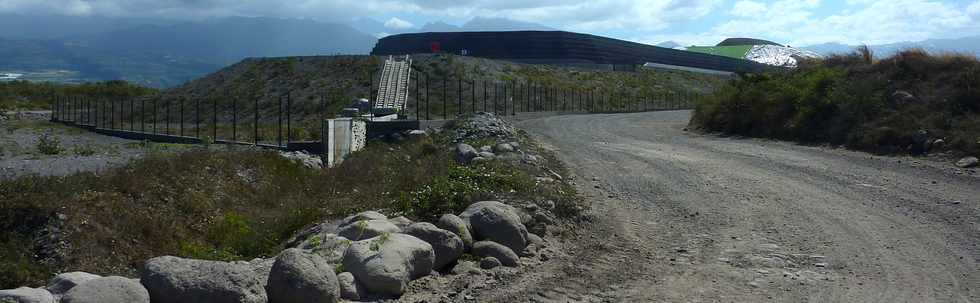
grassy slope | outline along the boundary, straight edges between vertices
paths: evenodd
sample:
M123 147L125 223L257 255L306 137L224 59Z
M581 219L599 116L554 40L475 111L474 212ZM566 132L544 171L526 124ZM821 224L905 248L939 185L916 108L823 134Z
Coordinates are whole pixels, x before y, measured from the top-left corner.
M688 47L687 50L689 51L709 54L730 57L740 59L745 59L745 55L752 49L752 46L725 46L703 47L698 47Z
M881 153L926 153L925 142L942 137L948 143L943 147L954 153L980 155L980 63L972 56L948 55L932 56L921 51L911 50L871 63L867 53L832 57L824 61L806 63L796 71L745 77L732 83L698 105L691 124L709 131L819 143L843 144L850 148ZM909 92L914 98L900 97Z
M371 56L321 56L250 59L231 66L206 77L166 91L161 98L171 100L179 97L192 98L216 98L227 100L234 96L248 100L254 96L261 100L259 107L263 116L274 117L278 95L288 90L293 93L295 121L319 128L315 124L301 122L319 117L319 96L326 96L327 108L326 116L335 116L355 98L369 98L372 81L376 80L384 58ZM496 81L528 81L563 88L604 88L623 93L653 93L672 92L676 94L710 91L725 81L719 77L685 72L648 70L638 73L573 70L548 66L519 64L478 58L447 55L413 55L413 69L427 75L430 80L430 101L442 100L443 79L447 79L448 101L457 98L456 78ZM250 114L255 106L242 101L240 109ZM456 113L454 102L449 102L450 113ZM464 90L463 97L468 100L472 93ZM227 108L230 102L224 100L219 107ZM414 101L410 101L409 112L414 111ZM432 108L441 113L441 105Z
M35 110L50 109L52 105L52 95L80 95L103 98L113 98L145 95L158 92L153 89L141 87L120 81L112 81L75 85L48 83L37 83L25 81L13 81L9 82L0 82L0 111L13 110Z
M133 275L147 257L169 255L221 260L244 259L272 255L279 250L283 241L299 229L327 218L335 218L364 209L382 209L414 219L432 219L444 213L458 213L470 203L483 199L504 198L526 201L554 201L561 207L575 202L575 190L564 182L554 186L535 183L534 176L548 175L544 167L565 174L552 155L543 167L528 166L497 162L471 166L459 166L453 161L448 137L416 138L400 144L373 142L336 168L320 171L308 169L287 161L270 151L230 150L216 146L177 153L157 153L124 167L97 174L84 173L66 177L30 177L0 182L0 273L0 289L28 285L41 286L54 271L75 270L104 274ZM65 252L67 259L42 262L37 258L36 238L41 227L54 225L56 214L64 215L63 230L70 245ZM524 141L521 145L533 149L533 142Z

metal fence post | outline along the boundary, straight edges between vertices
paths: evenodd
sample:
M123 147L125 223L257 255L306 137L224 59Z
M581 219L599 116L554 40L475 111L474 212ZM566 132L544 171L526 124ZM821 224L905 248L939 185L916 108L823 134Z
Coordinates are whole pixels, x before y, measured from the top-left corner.
M237 140L237 98L231 96L233 108L232 127L232 136L231 143L233 144L238 141Z
M522 94L519 82L512 80L511 85L512 90L511 97L512 95L511 103L512 111L511 109L512 115L516 115L517 109L521 104L520 97L524 94Z
M211 99L213 104L212 117L212 137L214 137L210 140L213 142L217 142L218 140L218 133L217 114L218 110L217 103L218 98L212 97Z
M180 97L179 100L179 121L180 125L179 130L180 136L183 137L184 135L184 97Z
M277 127L277 146L281 148L282 146L282 118L283 96L279 94L278 101L278 114L277 118L278 120Z
M200 135L200 125L201 121L200 110L200 99L199 97L194 99L195 101L195 137L199 139L201 138Z
M110 106L110 129L116 130L116 108L115 104L116 104L115 100L114 100L110 98L109 102Z
M421 76L421 72L416 72L416 120L420 120L421 116L421 104L422 106L421 99L422 96L421 91L421 82L422 78Z
M429 91L430 85L430 80L426 74L425 77L425 114L426 120L431 120L430 115Z
M487 82L485 79L481 81L482 83L483 97L482 101L483 105L483 112L487 112L487 101L488 95L486 83Z
M457 115L460 116L463 114L462 95L462 81L460 76L457 76L457 97L456 95L457 101Z
M165 121L165 129L164 134L169 135L170 127L170 119L169 121L170 116L169 105L170 103L168 99L163 105L164 105L165 115L164 113Z
M448 90L447 77L443 77L443 88L442 97L443 109L442 114L444 120L448 117L447 108L447 100Z
M475 113L476 109L476 83L475 79L470 81L471 91L471 107L470 111L471 113Z
M291 92L287 90L286 97L286 123L287 127L286 138L286 147L288 147L291 142L292 137L291 128Z
M254 104L253 111L254 115L253 126L253 141L254 145L258 145L259 140L258 129L259 114L258 97L257 99L254 95L252 96ZM321 95L321 105L323 99Z
M492 90L493 108L493 112L494 114L498 114L498 107L499 89L498 85L500 84L495 81L493 84Z

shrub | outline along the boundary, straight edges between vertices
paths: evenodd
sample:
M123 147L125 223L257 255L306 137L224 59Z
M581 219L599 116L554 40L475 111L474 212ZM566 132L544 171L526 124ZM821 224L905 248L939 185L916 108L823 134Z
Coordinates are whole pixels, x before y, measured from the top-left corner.
M691 125L705 130L759 137L766 137L804 142L841 144L856 149L881 153L920 153L923 140L945 138L949 147L961 153L980 154L977 142L980 132L976 123L980 106L980 63L972 56L949 54L932 55L917 49L905 50L891 57L875 61L872 52L865 47L851 54L834 55L822 60L804 61L797 70L745 76L734 80L697 104Z
M59 154L64 151L60 139L56 137L51 135L49 131L41 134L36 145L38 151L43 154L48 155L55 155Z

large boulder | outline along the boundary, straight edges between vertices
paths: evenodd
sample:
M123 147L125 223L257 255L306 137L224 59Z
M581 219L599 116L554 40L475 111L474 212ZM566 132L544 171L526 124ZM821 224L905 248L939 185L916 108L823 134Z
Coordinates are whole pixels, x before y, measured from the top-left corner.
M387 220L390 222L401 229L405 229L408 226L414 223L414 222L407 218L403 216L392 218Z
M164 256L148 260L141 275L141 282L149 292L151 300L155 303L209 302L220 303L263 303L268 301L263 281L266 277L261 277L248 265L223 262L186 259L170 256Z
M308 249L320 255L329 263L334 264L340 264L344 254L352 241L344 237L339 236L335 234L325 234L313 237L312 236L310 245L299 248Z
M482 241L474 243L472 250L472 254L478 257L493 257L500 261L504 266L513 267L518 266L519 258L517 254L514 251L507 247L497 243L489 241Z
M464 251L468 251L474 242L473 238L465 221L456 215L450 214L443 214L436 224L437 227L454 233L464 242Z
M320 255L294 248L283 251L276 259L268 278L268 283L266 287L266 291L270 302L279 303L301 303L305 302L318 303L330 303L337 302L339 297L339 287L337 277L334 272L334 267L327 263Z
M473 158L477 157L478 152L472 145L461 143L456 146L455 153L455 157L458 162L463 163L469 163Z
M51 280L46 288L50 293L57 297L59 297L78 285L94 279L101 278L101 276L78 271L76 272L71 272L58 274Z
M365 211L347 217L340 221L338 227L343 227L360 221L371 220L388 220L387 216L384 215L376 211Z
M70 289L64 296L61 301L63 303L149 303L150 299L148 291L141 285L139 281L127 278L115 276L109 276L95 279L88 281Z
M475 203L469 206L460 216L464 221L468 223L475 239L480 240L487 240L499 243L509 248L514 251L523 251L527 244L527 236L528 232L516 210L511 206L495 201L485 201Z
M961 168L972 168L977 166L980 161L977 157L965 157L956 162L956 166L960 167Z
M464 251L464 244L462 239L455 234L447 230L441 229L430 223L424 222L415 223L407 227L403 232L420 239L430 244L434 251L435 256L434 269L441 269L457 260Z
M402 234L389 234L352 243L345 255L343 261L344 268L351 273L365 288L370 293L395 296L403 294L409 281L428 275L432 270L435 259L435 255L431 245L413 236Z
M55 298L48 290L37 288L21 287L14 289L0 290L0 302L27 303L55 303Z
M337 275L338 282L340 289L340 297L347 300L352 300L356 301L361 299L361 297L365 295L363 287L358 284L354 276L349 272L344 272Z
M339 236L355 241L376 237L384 234L400 232L400 228L385 219L380 220L365 220L356 222L342 227L338 232Z

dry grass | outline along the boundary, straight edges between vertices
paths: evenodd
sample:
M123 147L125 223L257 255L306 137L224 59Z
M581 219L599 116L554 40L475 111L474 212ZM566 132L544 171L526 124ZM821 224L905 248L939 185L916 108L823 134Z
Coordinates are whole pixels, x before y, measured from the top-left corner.
M498 163L465 167L454 164L447 140L427 137L400 143L373 142L335 169L312 170L288 161L269 151L230 149L220 146L192 149L177 153L156 153L123 167L100 174L85 173L64 177L28 177L0 182L0 270L0 288L42 284L54 271L79 270L102 274L133 275L145 259L162 254L221 260L245 259L273 255L281 249L281 243L298 230L312 223L368 209L380 209L391 214L402 214L414 219L431 219L448 212L457 213L474 201L492 198L519 199L529 201L549 199L563 206L573 202L575 194L570 188L536 186L533 177L542 174L541 169ZM70 247L63 252L65 259L43 262L34 256L39 252L33 244L42 228L52 225L57 214L65 215L64 227Z

